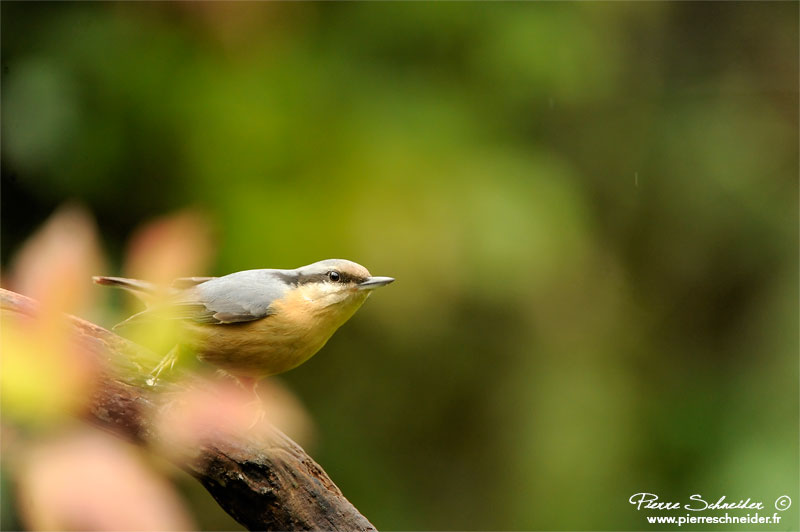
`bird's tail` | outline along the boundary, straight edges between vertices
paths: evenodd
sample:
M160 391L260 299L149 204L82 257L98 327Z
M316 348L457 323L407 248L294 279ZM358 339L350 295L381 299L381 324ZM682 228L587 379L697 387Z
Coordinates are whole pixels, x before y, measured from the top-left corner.
M114 326L113 331L139 321L147 315L150 307L154 300L158 297L159 289L155 284L140 280L120 277L94 276L93 281L99 285L116 287L127 291L133 294L145 304L149 308L130 317Z
M134 279L118 277L94 276L93 280L96 284L121 288L132 293L141 299L146 303L150 301L158 292L156 285L145 281Z
M133 294L146 305L146 309L131 316L113 327L114 330L133 324L148 320L157 315L160 310L169 309L175 308L165 303L182 290L201 284L214 277L194 277L180 278L173 281L172 286L165 287L149 282L136 279L105 276L96 276L92 278L96 284L120 288ZM171 314L167 313L167 316L174 318Z

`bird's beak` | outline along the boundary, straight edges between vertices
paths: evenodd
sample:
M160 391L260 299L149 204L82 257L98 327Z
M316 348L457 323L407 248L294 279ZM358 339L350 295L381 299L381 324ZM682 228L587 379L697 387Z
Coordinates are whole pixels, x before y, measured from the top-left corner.
M394 281L396 279L389 277L379 277L373 276L362 282L357 286L358 290L371 290L388 284Z

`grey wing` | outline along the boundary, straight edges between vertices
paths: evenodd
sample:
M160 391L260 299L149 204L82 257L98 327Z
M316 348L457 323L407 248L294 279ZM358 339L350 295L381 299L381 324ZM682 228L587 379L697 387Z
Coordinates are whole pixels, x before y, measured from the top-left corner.
M171 284L172 288L178 289L182 289L189 288L213 279L215 279L218 277L185 277L175 279Z
M271 304L285 295L288 286L275 275L273 270L249 270L206 281L184 292L175 305L180 317L201 323L218 324L240 323L261 319L271 314Z

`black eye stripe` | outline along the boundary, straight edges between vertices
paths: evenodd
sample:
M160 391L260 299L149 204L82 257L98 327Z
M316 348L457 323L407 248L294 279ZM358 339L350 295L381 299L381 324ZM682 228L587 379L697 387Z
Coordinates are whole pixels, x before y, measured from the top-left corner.
M287 283L297 286L310 283L321 282L330 282L332 281L329 275L330 271L325 273L305 274L281 275ZM366 280L366 277L350 275L344 272L338 271L339 277L339 281L334 281L338 284L356 283L357 284Z

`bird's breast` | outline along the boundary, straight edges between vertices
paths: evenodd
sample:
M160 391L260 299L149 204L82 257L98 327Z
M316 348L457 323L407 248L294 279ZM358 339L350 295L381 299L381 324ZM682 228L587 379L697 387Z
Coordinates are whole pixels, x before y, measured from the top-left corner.
M366 298L366 294L354 293L349 297L334 303L323 300L311 291L299 287L282 299L274 301L270 307L271 314L263 319L244 323L196 326L198 336L197 343L198 357L233 374L262 377L287 371L306 361L321 349L334 332L353 315Z

